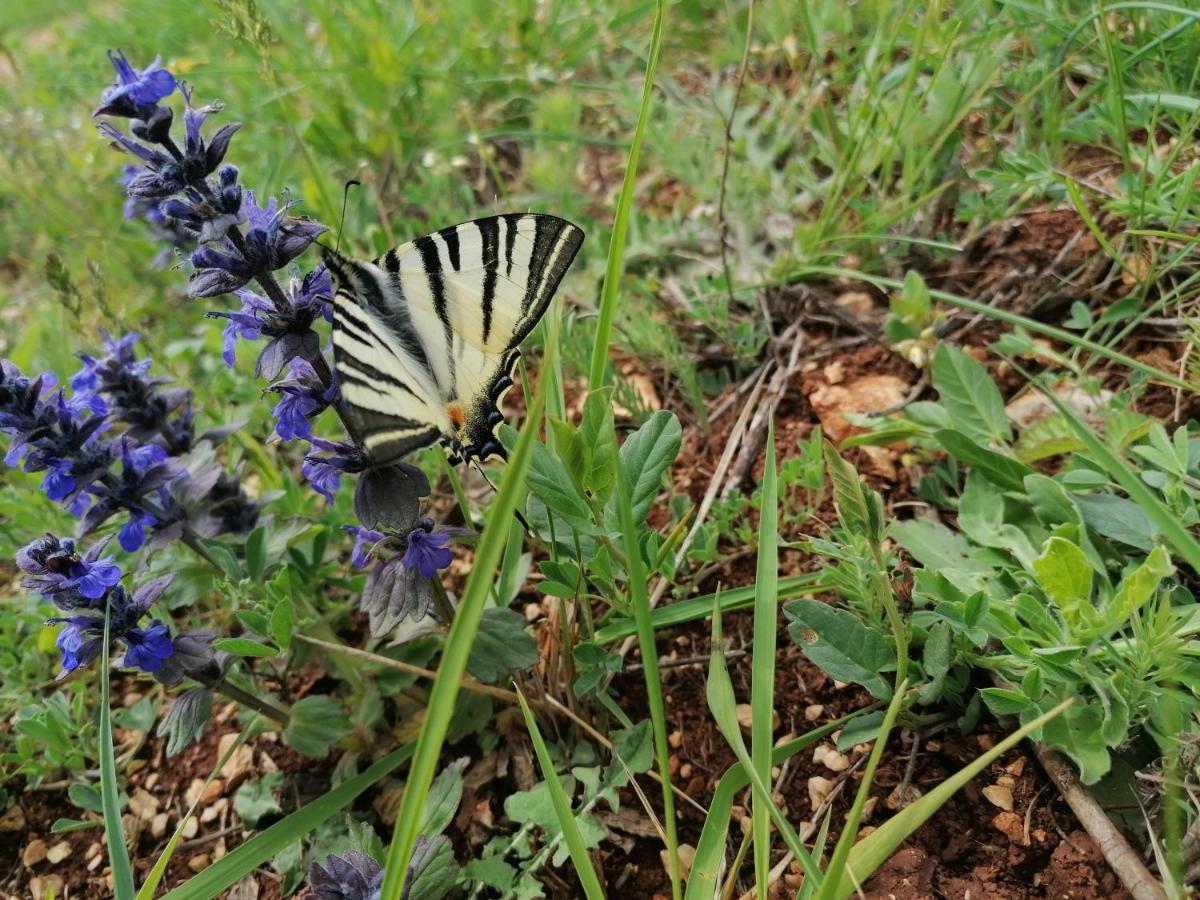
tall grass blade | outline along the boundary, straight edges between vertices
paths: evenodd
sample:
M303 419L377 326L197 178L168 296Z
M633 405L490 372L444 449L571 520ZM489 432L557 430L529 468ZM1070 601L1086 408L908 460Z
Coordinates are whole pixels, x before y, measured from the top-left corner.
M615 471L618 517L623 539L631 604L633 608L651 718L655 753L663 788L664 824L673 899L680 900L682 879L678 850L674 797L670 788L671 782L665 708L647 588L647 579L633 513L631 491L627 474L621 463L615 438L609 444Z
M133 900L135 893L130 859L122 827L117 774L112 732L110 674L110 614L106 611L100 662L99 754L102 809L112 877L114 895L117 900Z
M778 612L777 595L778 567L778 499L774 427L772 419L768 425L758 537L758 551L753 624L751 751L753 764L760 779L767 783L771 778L773 738L775 657ZM771 827L769 810L756 799L752 808L752 816L756 889L759 897L766 897L769 882Z
M544 408L548 379L540 378L528 408L526 419L500 488L489 510L461 602L455 615L428 700L426 717L417 744L387 858L380 900L399 900L408 863L421 825L426 797L437 767L438 758L449 727L462 677L509 533L510 524L525 489L525 479ZM545 359L543 365L552 366L553 360Z
M1024 726L909 806L901 810L885 823L855 845L850 852L847 864L840 872L830 871L830 879L837 878L837 890L831 894L839 900L850 896L881 865L886 861L900 844L944 805L955 792L1019 742L1065 710L1073 701L1069 699Z
M590 900L604 900L604 895L585 842L571 807L570 801L555 769L547 747L523 693L517 687L517 695L521 708L547 788L573 864L586 897Z
M338 811L348 805L364 791L397 768L412 755L413 748L411 744L393 751L360 774L347 780L242 844L208 868L163 896L162 900L210 900L319 826Z
M760 777L743 742L736 713L736 701L725 658L721 651L722 639L721 617L718 609L714 609L710 661L707 683L707 701L720 731L746 772L754 790L754 803L766 806L773 822L790 850L801 865L807 878L821 884L823 875L791 825L773 800L771 785Z
M661 49L666 0L657 0L640 110L631 144L615 214L600 302L596 338L589 374L589 388L594 391L603 385L619 284L624 268L624 250L642 140L651 104L655 74Z

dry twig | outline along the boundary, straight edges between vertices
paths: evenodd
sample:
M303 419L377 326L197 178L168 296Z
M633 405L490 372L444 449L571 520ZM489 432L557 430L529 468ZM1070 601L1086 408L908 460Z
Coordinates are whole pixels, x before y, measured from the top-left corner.
M1040 742L1031 742L1037 758L1085 830L1096 844L1105 859L1135 900L1167 900L1167 895L1161 883L1156 879L1096 801L1082 784L1070 766L1054 751Z

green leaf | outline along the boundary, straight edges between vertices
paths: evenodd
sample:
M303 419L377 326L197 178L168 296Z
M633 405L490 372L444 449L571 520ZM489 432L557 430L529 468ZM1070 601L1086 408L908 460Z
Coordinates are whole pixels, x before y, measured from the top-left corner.
M248 577L254 582L260 581L265 571L266 563L266 525L258 525L246 539L244 552L245 556L245 561Z
M983 688L980 692L990 710L996 715L1019 715L1032 707L1031 701L1024 693L1006 689L989 687Z
M432 783L426 801L421 833L427 837L440 834L452 821L461 801L463 790L463 772L470 761L469 757L463 757L447 765Z
M213 649L244 657L273 657L278 655L278 650L256 641L243 638L219 638L212 642Z
M80 820L65 818L58 818L51 824L50 831L53 834L59 834L96 827L100 827L100 823L93 820Z
M352 724L338 699L325 695L313 695L301 699L291 706L290 721L281 736L284 743L304 755L317 758L325 757L329 752L331 745L351 730Z
M234 808L247 828L254 828L261 818L271 813L282 812L275 795L282 781L282 773L274 772L266 774L259 778L246 781L235 792L233 803Z
M619 463L630 486L633 521L639 525L645 522L652 504L661 490L663 475L676 458L681 444L682 430L679 420L669 412L657 411L620 446ZM607 521L618 521L615 496L610 498L605 511Z
M1063 714L1044 726L1040 739L1047 744L1061 750L1075 762L1080 771L1080 780L1087 785L1094 784L1109 771L1112 761L1102 733L1103 718L1101 712L1090 704L1076 703ZM1025 716L1031 716L1031 711L1026 710Z
M856 469L839 454L832 443L826 442L823 446L826 467L833 485L835 503L841 524L850 532L867 536L869 514L860 477Z
M1055 536L1048 539L1040 556L1033 560L1033 568L1038 581L1045 593L1059 610L1072 634L1084 639L1101 621L1091 599L1094 574L1085 554L1077 545L1063 538Z
M468 659L467 668L478 679L486 683L494 683L505 675L533 666L538 660L537 641L529 634L525 618L511 609L499 607L488 607L483 613L482 620Z
M68 796L72 803L82 809L92 812L100 812L104 809L101 793L95 786L78 782L73 782L68 787Z
M603 507L611 497L615 482L615 468L613 462L613 445L615 441L615 430L613 426L612 395L613 390L610 385L588 394L584 404L580 434L581 442L590 452L590 463L584 475L584 489L590 492L595 503Z
M938 522L922 519L914 519L902 521L892 521L887 532L894 539L920 563L928 569L941 571L971 573L982 575L992 575L992 567L971 557L971 546L963 535Z
M412 876L412 886L409 893L411 898L423 900L441 900L448 895L458 882L460 870L454 856L453 847L448 838L439 835L433 838L425 847L418 862L416 853L409 869L414 870Z
M231 550L224 544L215 540L203 540L202 543L206 551L217 561L228 580L235 582L240 581L243 573L239 562Z
M866 743L876 740L884 720L885 714L883 710L878 710L859 715L849 721L836 738L836 746L839 751L845 752L857 745Z
M290 597L285 597L277 603L271 614L270 625L270 637L284 649L290 648L295 626L295 614L294 603Z
M988 479L1006 490L1022 491L1024 487L1024 479L1033 474L1033 470L1023 463L1009 456L981 446L961 432L948 429L935 431L934 437L952 457L986 475Z
M542 501L550 513L581 533L590 534L597 532L592 511L578 492L562 462L554 456L543 443L534 443L528 479L529 490Z
M1115 595L1105 611L1104 622L1105 630L1113 630L1121 627L1157 592L1162 580L1174 573L1174 567L1166 550L1157 545L1138 568L1124 578L1119 585Z
M836 609L817 600L797 600L783 607L785 614L791 621L789 632L811 661L837 681L860 684L879 699L890 699L892 688L880 673L894 670L896 666L894 649L884 636L869 628L849 611Z
M985 444L994 441L1007 444L1012 438L1012 431L1001 394L991 379L985 367L969 355L943 342L935 352L932 370L932 380L943 404L961 432L970 438Z
M1142 507L1130 500L1108 493L1076 494L1072 496L1081 510L1086 525L1105 537L1148 552L1160 533Z

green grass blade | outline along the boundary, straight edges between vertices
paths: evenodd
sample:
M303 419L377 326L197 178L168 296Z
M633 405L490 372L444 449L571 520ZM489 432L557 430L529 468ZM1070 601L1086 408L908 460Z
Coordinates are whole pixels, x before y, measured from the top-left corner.
M110 657L110 616L106 610L100 665L99 756L102 810L115 899L120 900L133 900L135 892L130 859L122 828L117 775L112 729L109 661Z
M656 630L711 617L716 602L722 614L754 606L756 589L751 585L715 594L699 596L655 608L651 613L651 626ZM823 571L782 578L777 585L776 602L826 592L833 588L832 579ZM597 629L593 638L600 644L609 644L636 634L637 626L633 618L618 618Z
M614 437L609 446L616 475L617 506L625 553L630 599L634 612L646 686L647 700L651 715L654 747L663 787L664 823L673 899L680 900L682 880L678 850L674 797L670 787L671 782L665 708L658 664L658 657L647 589L647 580L632 507L631 492L627 474L622 466Z
M777 594L778 568L778 497L774 429L773 420L768 423L765 465L762 483L753 623L751 753L756 772L764 783L771 779L773 737L775 657L778 611ZM759 897L766 897L769 883L771 826L769 809L756 799L752 808L756 889Z
M166 871L167 867L183 836L183 831L187 822L194 814L204 791L200 791L192 802L183 817L181 817L167 845L157 859L138 892L135 900L153 900L156 892ZM259 717L256 713L243 729L236 739L218 761L204 782L205 789L209 785L240 746L248 739Z
M553 806L575 869L586 897L590 900L604 900L604 895L581 831L576 820L568 797L559 777L531 710L522 692L517 688L518 699Z
M943 291L930 288L929 294L938 300L1010 325L1019 326L1031 332L1038 333L1075 347L1082 348L1169 385L1191 392L1195 388L1177 375L1156 368L1096 342L1064 330L1006 310ZM884 289L901 290L904 286L902 280L837 267L805 266L791 274L794 279L807 274L851 278L870 283Z
M864 808L869 795L874 775L895 722L904 705L907 683L906 678L898 683L869 756L856 796L826 871L833 877L828 878L816 894L816 900L830 900L835 897L838 883L836 874L843 871L856 837Z
M641 146L652 99L654 79L661 48L666 0L657 0L639 116L636 124L616 209L599 309L597 331L589 375L589 388L594 391L603 385L619 284L624 268L624 250Z
M736 761L721 775L709 806L709 812L696 846L696 852L688 879L685 900L713 900L717 887L717 879L725 853L732 807L737 796L750 782L744 766ZM773 749L771 759L772 765L779 765L794 755L835 732L851 720L868 710L864 709L834 721L804 734Z
M840 900L851 895L875 870L887 860L898 846L947 802L955 792L1023 739L1058 715L1072 703L1069 699L1024 726L909 806L896 813L893 817L855 845L850 853L847 864L840 873L830 870L831 879L837 877L837 889L832 895Z
M710 662L707 683L707 701L720 731L744 769L754 789L754 803L767 805L772 820L789 848L804 870L806 877L819 884L823 881L823 875L791 825L773 800L769 783L760 777L743 742L736 713L736 701L725 658L721 651L722 637L720 610L714 609Z
M1014 368L1035 386L1055 407L1086 447L1093 459L1101 465L1112 479L1118 483L1150 518L1175 550L1195 569L1200 571L1200 542L1147 486L1136 471L1106 445L1084 421L1036 376L1010 361Z
M210 900L260 866L267 862L349 804L368 788L393 771L412 755L413 745L405 745L382 758L360 774L345 781L239 846L214 864L164 896L161 900Z
M473 565L445 645L437 675L430 692L426 715L417 744L387 858L381 900L399 900L407 867L421 824L426 796L434 776L440 752L449 727L462 677L509 533L510 524L525 489L525 479L545 402L547 379L539 379L522 429L499 491L489 509L477 548ZM553 365L553 360L544 360L543 365Z

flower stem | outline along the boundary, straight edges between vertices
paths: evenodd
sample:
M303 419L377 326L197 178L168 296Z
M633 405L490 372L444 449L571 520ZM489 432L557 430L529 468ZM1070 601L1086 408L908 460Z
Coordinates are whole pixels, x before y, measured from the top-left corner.
M285 726L290 723L290 713L263 700L258 697L231 684L226 678L222 677L219 681L208 685L214 690L245 706L250 708L276 721Z

